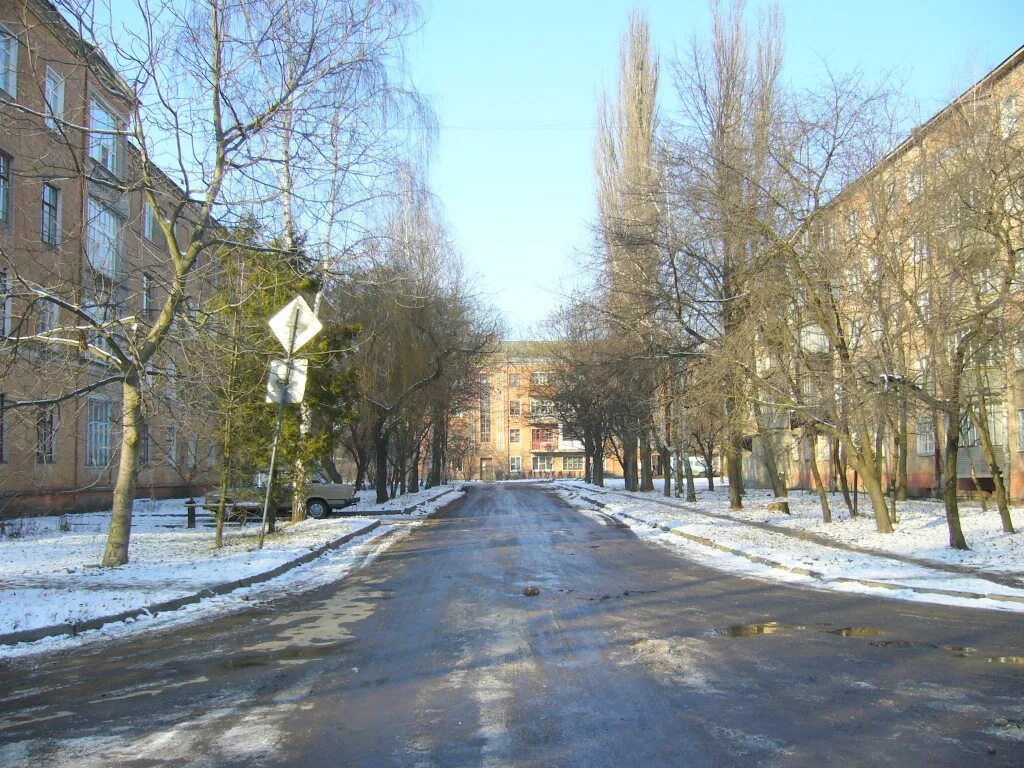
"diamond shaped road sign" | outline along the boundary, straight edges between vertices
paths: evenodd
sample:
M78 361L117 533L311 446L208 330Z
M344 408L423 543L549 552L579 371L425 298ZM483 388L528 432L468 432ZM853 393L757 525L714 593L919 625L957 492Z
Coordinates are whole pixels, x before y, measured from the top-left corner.
M298 295L268 321L268 325L289 356L306 344L322 330L322 324L302 296Z
M266 403L294 404L302 402L308 374L308 359L294 358L284 360L275 358L271 360L267 384Z

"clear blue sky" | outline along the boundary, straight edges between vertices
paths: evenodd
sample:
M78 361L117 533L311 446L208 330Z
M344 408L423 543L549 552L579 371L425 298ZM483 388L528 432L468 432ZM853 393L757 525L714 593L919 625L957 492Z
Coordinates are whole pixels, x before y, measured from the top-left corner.
M592 148L597 98L603 89L614 87L620 38L631 7L647 10L661 58L663 95L672 87L669 64L676 47L684 47L693 34L707 35L709 12L705 0L653 0L642 4L609 0L522 0L502 3L477 0L425 0L425 28L409 48L410 67L417 86L431 98L442 127L430 174L470 273L479 275L481 287L501 310L514 337L528 337L558 300L561 285L577 271L575 252L588 246L594 211ZM892 72L924 119L1024 43L1024 3L1019 0L982 0L958 2L783 0L787 77L798 85L809 85L822 75L823 61L839 73L858 68L870 77ZM748 12L754 22L759 3L750 0Z

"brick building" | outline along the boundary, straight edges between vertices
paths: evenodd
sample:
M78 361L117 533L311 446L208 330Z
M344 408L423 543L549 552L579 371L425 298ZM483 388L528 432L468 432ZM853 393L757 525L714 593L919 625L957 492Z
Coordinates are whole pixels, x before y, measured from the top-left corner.
M120 389L108 363L113 343L129 344L138 330L147 326L165 296L167 247L160 224L183 198L179 188L158 172L152 191L159 204L155 210L138 184L139 154L121 132L130 124L133 93L101 53L84 41L47 0L16 0L0 5L0 453L0 515L32 510L97 508L109 504L117 459ZM202 482L215 457L200 414L185 414L175 405L174 380L180 362L170 353L153 363L140 452L139 494L157 496L184 494ZM7 408L12 403L45 399L74 388L92 390L60 402ZM180 235L189 235L186 217L174 221Z

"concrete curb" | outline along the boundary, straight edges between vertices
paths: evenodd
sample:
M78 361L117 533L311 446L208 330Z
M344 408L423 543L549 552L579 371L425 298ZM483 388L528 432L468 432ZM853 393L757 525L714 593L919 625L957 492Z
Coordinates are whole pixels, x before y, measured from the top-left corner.
M211 597L227 594L241 588L247 587L273 579L296 567L315 560L331 549L335 549L358 537L370 532L382 525L382 521L378 519L354 531L332 540L300 556L264 572L225 583L215 585L182 597L127 610L116 614L89 619L81 622L65 623L4 634L0 634L0 646L37 641L49 637L68 635L73 636L83 632L98 629L107 624L179 609ZM427 504L431 503L463 489L459 486L448 489L430 498L399 510L386 511L388 515L408 515ZM436 509L433 515L445 508L446 504Z
M918 594L927 594L972 599L986 599L1001 602L1010 602L1024 604L1024 597L994 593L983 593L935 588L916 587L902 584L847 577L827 577L823 573L802 567L788 565L719 544L705 537L687 533L663 523L652 523L625 512L619 512L617 515L647 526L651 526L709 548L743 558L751 562L826 582L848 583L894 591L908 590ZM602 508L608 507L606 503L578 494L578 498ZM661 504L664 506L679 509L674 504ZM883 554L868 553L878 557L887 557ZM820 546L829 546L821 542L813 541ZM737 522L744 523L734 518L728 518ZM985 579L981 575L972 578Z
M0 645L10 645L27 642L34 642L48 637L66 635L74 636L83 632L98 629L107 624L121 622L127 619L153 615L182 608L211 597L227 594L238 589L247 587L273 579L294 568L317 559L328 551L339 547L359 536L369 533L381 525L381 521L376 520L371 523L328 542L300 556L261 573L228 582L215 585L182 597L127 610L116 614L93 618L81 622L65 623L4 634L0 634Z

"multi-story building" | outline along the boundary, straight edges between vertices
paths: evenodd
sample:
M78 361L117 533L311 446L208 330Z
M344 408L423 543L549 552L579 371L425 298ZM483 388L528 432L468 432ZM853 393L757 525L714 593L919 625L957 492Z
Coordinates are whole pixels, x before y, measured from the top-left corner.
M1024 498L1024 337L1020 334L1024 294L1024 46L923 124L864 176L845 189L816 218L798 247L817 249L833 267L820 289L835 297L836 317L813 320L798 333L808 390L802 411L795 414L799 427L791 432L788 416L771 429L782 473L793 487L812 487L811 448L806 425L816 417L813 390L835 391L837 326L825 335L817 322L838 322L864 393L872 382L878 389L870 398L880 414L883 407L905 424L903 447L896 446L891 422L877 439L884 481L893 479L904 460L910 493L929 494L939 483L948 428L947 415L935 403L955 395L964 403L956 473L961 492L990 491L994 480L976 421L980 410L1002 475L1013 498ZM835 441L821 439L815 453L823 477L836 479ZM746 468L753 484L763 472L756 458L762 436L755 438Z
M457 456L453 454L455 475L467 479L489 480L562 477L575 478L584 476L584 447L558 420L551 397L550 376L552 363L541 342L508 343L486 366L480 380L479 406L461 415L453 431L456 435L452 443L463 447Z
M28 510L81 509L109 504L117 458L120 388L108 364L112 343L130 344L130 335L151 322L164 297L168 279L167 246L159 223L184 195L170 180L158 172L150 190L159 205L154 209L138 181L139 153L121 132L130 124L134 94L101 53L84 41L48 0L16 0L0 4L0 514ZM200 424L189 424L174 405L173 380L179 364L171 354L154 361L140 449L139 493L157 496L184 493L199 482L214 456ZM188 223L179 219L179 234L188 237ZM56 397L77 389L77 395L51 403Z

